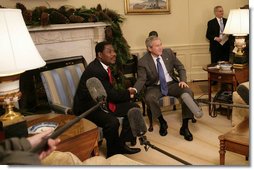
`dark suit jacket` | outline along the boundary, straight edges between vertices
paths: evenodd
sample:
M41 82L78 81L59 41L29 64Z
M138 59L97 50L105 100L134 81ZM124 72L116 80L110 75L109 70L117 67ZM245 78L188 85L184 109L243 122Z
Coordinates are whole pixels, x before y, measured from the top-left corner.
M97 104L96 103L92 98L86 86L86 82L89 78L94 77L98 78L101 82L107 94L107 100L115 103L119 103L123 102L130 101L130 95L128 90L122 90L122 91L114 89L112 85L109 82L109 77L106 70L103 67L98 59L96 59L90 63L85 70L81 78L74 98L73 111L76 115L80 114L89 109L93 106Z
M220 45L217 41L214 40L215 37L219 37L220 33L220 26L216 18L213 19L209 21L208 20L207 27L206 37L210 42L210 51L217 50L217 46ZM223 18L224 28L226 25L227 19L225 18ZM225 42L224 46L226 44Z
M146 53L138 62L138 77L136 82L134 86L137 90L139 93L145 85L146 88L147 87L155 85L158 83L159 79L155 64L153 59L150 53ZM177 58L171 49L164 49L162 54L161 56L165 64L167 70L170 76L176 81L178 81L178 79L174 73L175 69L177 71L180 81L185 81L183 82L187 82L186 71L183 65Z

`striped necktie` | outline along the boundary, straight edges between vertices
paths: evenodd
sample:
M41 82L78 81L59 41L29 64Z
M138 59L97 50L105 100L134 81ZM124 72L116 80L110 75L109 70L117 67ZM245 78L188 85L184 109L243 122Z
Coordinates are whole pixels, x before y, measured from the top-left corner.
M222 17L220 20L220 34L222 34L224 30L224 25Z
M164 72L162 66L160 62L160 58L155 59L157 60L157 66L160 82L161 92L164 96L168 95L168 88Z

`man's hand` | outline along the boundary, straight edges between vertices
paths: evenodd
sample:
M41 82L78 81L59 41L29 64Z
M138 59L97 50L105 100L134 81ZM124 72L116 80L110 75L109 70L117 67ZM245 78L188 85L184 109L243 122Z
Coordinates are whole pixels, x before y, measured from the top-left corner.
M218 42L221 42L223 40L219 37L215 37L214 40Z
M137 92L137 90L135 88L131 87L130 87L128 89L130 93L130 98L134 98L134 97Z
M181 88L185 88L185 87L189 88L188 84L184 83L186 82L181 81L180 83L179 81L179 87Z
M32 147L34 147L40 143L40 142L46 138L51 134L53 130L48 130L43 132L27 138L27 139L30 143ZM40 153L39 154L39 159L42 159L49 155L49 154L55 150L56 150L56 146L60 143L60 139L59 138L54 140L53 139L49 139L48 142L48 146L46 150L44 150Z

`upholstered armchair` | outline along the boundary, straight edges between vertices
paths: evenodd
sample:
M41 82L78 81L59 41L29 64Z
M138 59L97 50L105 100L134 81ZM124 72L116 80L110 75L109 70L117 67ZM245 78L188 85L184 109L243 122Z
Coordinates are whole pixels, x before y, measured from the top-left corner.
M238 105L246 105L248 101L249 95L249 81L247 82L242 83L237 87L237 91L234 91L233 94L233 104ZM245 117L249 117L249 109L247 108L233 107L232 114L232 126L236 126L238 124L242 121L243 121Z
M58 113L68 114L72 114L72 109L73 99L81 76L85 68L86 64L86 62L83 56L79 56L75 57L71 57L51 60L48 60L46 66L42 69L40 74L47 97L50 106L52 110Z

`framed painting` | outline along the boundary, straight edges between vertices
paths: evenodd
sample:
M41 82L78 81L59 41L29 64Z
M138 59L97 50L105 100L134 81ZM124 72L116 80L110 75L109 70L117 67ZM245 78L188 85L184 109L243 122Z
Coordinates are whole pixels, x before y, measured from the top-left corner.
M128 14L169 14L170 12L170 0L125 0L125 13Z

